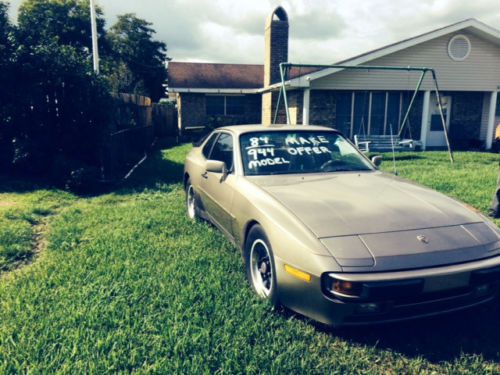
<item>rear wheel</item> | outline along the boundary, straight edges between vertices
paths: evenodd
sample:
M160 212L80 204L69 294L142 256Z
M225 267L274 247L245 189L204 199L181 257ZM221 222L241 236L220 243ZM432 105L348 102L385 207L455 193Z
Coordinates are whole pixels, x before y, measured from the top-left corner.
M249 232L245 244L245 250L244 254L247 278L255 293L261 297L270 301L274 306L278 306L276 272L273 252L266 235L261 226L257 224L252 227Z
M195 196L195 191L193 186L191 182L189 178L186 184L186 205L187 215L189 219L193 220L193 221L197 219L196 201Z

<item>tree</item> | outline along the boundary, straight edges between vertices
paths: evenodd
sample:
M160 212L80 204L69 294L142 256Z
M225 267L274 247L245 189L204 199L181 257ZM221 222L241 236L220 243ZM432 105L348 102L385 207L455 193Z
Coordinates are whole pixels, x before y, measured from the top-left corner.
M110 72L111 84L115 91L134 93L150 96L155 102L164 96L164 85L167 75L165 63L168 59L166 44L153 39L155 32L152 28L152 24L131 14L126 14L118 17L117 21L111 28L108 34L109 43L115 55L114 64Z
M7 11L8 11L8 7L6 3L0 2L0 87L7 87L5 85L10 77L11 59L12 55L13 47L11 39L11 35L12 27L9 21ZM5 90L1 90L0 93L1 96L5 95ZM0 103L4 103L1 100Z
M5 48L8 43L8 35L10 31L11 27L8 17L7 10L8 12L8 6L5 2L0 2L0 58L0 62L4 60L5 55L4 54Z
M76 51L82 53L82 56L87 58L91 57L92 45L90 19L90 8L88 0L24 0L19 9L18 22L18 38L23 44L34 45L40 45L54 41L61 45L66 45L74 47ZM105 22L102 11L98 6L96 10L97 16L97 28L99 37L100 49L104 54L109 51L106 41L105 34Z
M164 64L166 58L166 45L153 39L154 31L147 22L132 15L120 16L108 39L101 10L97 8L102 74L98 76L92 70L90 12L88 0L24 0L19 10L18 22L16 27L9 23L6 4L0 0L0 171L6 171L31 177L43 177L60 186L80 188L88 181L97 180L101 174L106 139L115 125L111 119L116 107L111 95L110 82L116 91L136 92L157 99L163 95L163 83L167 75Z
M0 89L0 117L0 170L5 170L12 151L10 141L12 130L12 121L13 103L8 88L13 86L14 74L13 70L14 66L12 59L14 47L12 41L12 26L9 21L7 12L8 8L6 3L0 1Z
M82 176L81 170L92 171L97 175L100 162L99 150L103 137L107 132L110 97L106 79L94 75L90 55L90 33L88 3L78 0L27 0L21 5L15 41L16 47L13 59L17 81L9 94L15 104L12 121L15 125L10 136L10 142L12 146L11 167L14 172L32 177L37 176L49 177L51 182L65 186L73 184L71 179L75 174ZM104 25L101 21L102 31Z

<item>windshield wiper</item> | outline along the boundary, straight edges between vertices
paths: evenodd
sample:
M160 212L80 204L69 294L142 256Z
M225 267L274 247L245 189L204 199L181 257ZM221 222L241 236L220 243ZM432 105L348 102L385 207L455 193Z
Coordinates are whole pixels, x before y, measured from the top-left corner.
M351 168L333 168L331 169L325 169L320 171L323 172L342 172L351 171L355 172L362 171L368 171L369 169Z

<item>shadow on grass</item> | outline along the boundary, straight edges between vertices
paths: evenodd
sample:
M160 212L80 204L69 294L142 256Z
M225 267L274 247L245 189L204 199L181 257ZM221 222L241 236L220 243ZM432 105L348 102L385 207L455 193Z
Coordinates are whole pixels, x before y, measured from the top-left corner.
M148 158L132 175L129 179L116 186L115 192L119 194L126 194L149 189L160 189L166 185L174 183L182 183L183 177L184 165L164 158L161 150L155 150L150 153Z
M45 181L41 179L30 179L14 177L0 175L0 193L27 193L32 192L38 190L51 190L56 188Z
M111 193L124 194L128 194L148 189L165 189L165 185L182 182L183 172L184 167L182 163L178 163L164 158L162 151L167 145L162 144L150 151L147 159L140 165L137 168L127 180L122 180L104 184L93 192L89 192L84 194L73 192L72 193L82 198L89 198ZM0 175L0 193L28 193L40 190L61 190L61 188L57 187L46 180L21 178ZM169 148L175 145L169 144Z
M500 300L481 307L432 318L427 318L413 321L373 326L346 328L337 331L318 326L318 330L326 331L342 339L355 343L392 351L411 357L422 357L433 363L458 360L461 355L481 355L485 360L500 363L500 334L498 318L500 314Z

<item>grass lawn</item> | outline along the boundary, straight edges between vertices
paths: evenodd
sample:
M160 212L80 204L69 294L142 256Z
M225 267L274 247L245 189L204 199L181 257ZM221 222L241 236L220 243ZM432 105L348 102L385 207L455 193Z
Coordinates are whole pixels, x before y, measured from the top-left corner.
M58 191L41 190L18 192L24 190L23 187L13 186L8 187L0 181L0 272L10 270L19 265L30 261L35 252L39 251L44 244L43 232L45 232L48 219L63 207L73 202L75 198L70 194Z
M123 189L99 197L84 198L57 191L19 188L0 184L0 266L4 271L0 276L0 373L25 372L97 373L115 371L130 372L249 374L272 373L390 373L500 373L500 303L459 314L403 324L332 331L285 311L274 311L251 293L244 278L242 258L217 230L204 223L191 224L185 216L183 191L180 182L183 159L190 146L181 146L154 154ZM498 172L497 155L458 152L456 165L450 167L445 153L398 154L399 174L454 196L484 211L488 208ZM43 249L32 264L12 271L20 262L29 261L37 249ZM391 163L386 159L384 169L391 169Z

